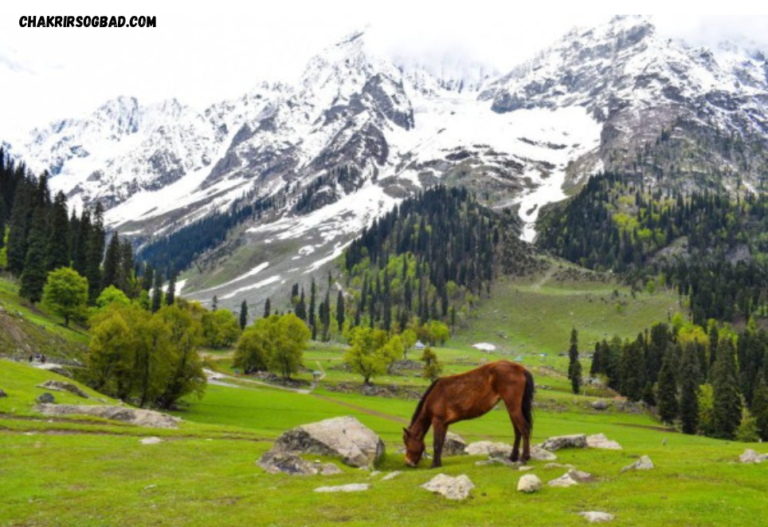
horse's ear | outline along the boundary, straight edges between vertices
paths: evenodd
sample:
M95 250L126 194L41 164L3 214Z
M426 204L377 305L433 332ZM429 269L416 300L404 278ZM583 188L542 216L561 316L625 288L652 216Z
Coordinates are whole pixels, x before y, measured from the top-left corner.
M403 430L406 436L410 436L410 432L409 429L405 428L403 428Z

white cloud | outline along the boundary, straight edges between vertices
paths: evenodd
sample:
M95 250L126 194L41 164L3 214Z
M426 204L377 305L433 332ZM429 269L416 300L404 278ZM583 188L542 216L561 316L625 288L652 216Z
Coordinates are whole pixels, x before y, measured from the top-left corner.
M102 2L46 2L4 3L0 8L0 77L2 84L0 102L0 136L59 118L80 115L94 109L106 99L120 95L134 95L145 103L172 97L201 108L212 102L239 95L262 80L295 79L310 56L351 31L371 23L383 46L393 52L431 55L447 53L469 55L506 71L576 25L590 25L610 18L604 13L613 5L557 4L538 5L538 13L524 13L517 4L483 0L457 3L392 0L376 3L344 0L316 2L239 2L220 0L195 6L186 2L169 6L143 0L116 6ZM767 18L666 15L658 19L659 30L701 45L722 38L742 37L761 43L768 37ZM112 28L19 28L20 15L57 15L156 15L159 27L142 29ZM705 5L696 6L699 13L708 12ZM637 6L666 8L645 3ZM576 5L580 11L570 15Z

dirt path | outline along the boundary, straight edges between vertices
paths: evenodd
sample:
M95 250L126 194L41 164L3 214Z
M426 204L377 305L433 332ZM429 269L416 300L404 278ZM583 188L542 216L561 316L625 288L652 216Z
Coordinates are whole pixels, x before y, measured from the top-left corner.
M310 394L314 386L310 389L304 389L294 388L272 384L243 377L234 377L230 375L212 371L208 369L203 369L210 383L215 385L236 388L243 388L243 386L228 381L233 381L282 390L300 394Z
M550 265L550 266L542 278L533 285L531 289L538 290L544 285L552 278L555 273L557 269L555 265Z
M408 424L408 420L373 410L351 403L343 401L327 396L313 393L312 396L323 400L329 402L355 410L368 415L403 424Z

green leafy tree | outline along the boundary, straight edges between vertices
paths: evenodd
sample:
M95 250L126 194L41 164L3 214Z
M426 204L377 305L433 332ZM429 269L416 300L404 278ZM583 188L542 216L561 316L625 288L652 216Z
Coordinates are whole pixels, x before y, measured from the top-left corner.
M699 387L698 403L699 413L699 432L706 436L710 436L711 437L715 435L714 412L714 401L713 388L711 384L704 384Z
M303 353L307 346L311 333L306 324L292 313L277 317L272 323L273 329L273 348L267 359L267 365L269 369L279 374L284 380L288 380L292 374L298 373L299 369L302 365Z
M350 346L344 356L345 362L353 372L362 376L365 384L369 385L372 378L385 373L390 362L390 358L384 350L388 338L385 331L378 329L358 327L350 331Z
M742 414L742 405L734 346L731 338L725 337L720 339L717 349L717 355L712 378L714 403L713 408L713 420L715 435L720 438L733 439L740 423Z
M737 441L744 442L749 442L751 443L756 442L760 439L757 426L757 421L748 409L744 406L742 413L741 421L736 431L735 437Z
M216 349L220 349L230 347L236 342L240 335L241 331L238 319L232 312L227 309L220 309L214 312L208 312L204 313L201 321L202 322L203 334L206 346Z
M663 360L658 382L658 392L657 397L659 416L664 423L673 424L678 414L677 386L674 362L672 358L673 348L668 347Z
M411 329L407 329L401 333L400 337L401 337L404 349L404 357L407 358L407 354L414 346L417 340L416 333Z
M71 268L64 267L51 272L48 276L43 293L43 304L64 318L64 324L67 328L71 319L81 315L85 310L88 299L88 281Z
M442 366L439 361L437 355L430 347L426 347L423 351L421 359L420 359L423 363L422 376L434 382L439 377L442 372Z
M115 305L125 307L130 305L131 301L122 290L114 286L109 286L103 290L95 302L96 306L100 311L110 306Z
M695 343L691 342L684 345L680 368L680 406L679 411L683 434L694 434L698 431L699 419L699 408L698 404L699 400L699 390L698 381L700 378L698 351Z
M206 388L207 382L198 350L202 342L202 328L200 323L189 310L176 305L163 307L156 315L168 326L170 332L169 339L170 343L168 365L169 377L164 389L157 400L160 407L168 409L175 407L178 401L185 396L193 394L201 398Z
M267 318L262 318L255 321L253 325L245 329L237 343L234 354L233 366L241 370L246 374L266 370L268 357L273 351L273 345L270 333L270 325L273 323Z

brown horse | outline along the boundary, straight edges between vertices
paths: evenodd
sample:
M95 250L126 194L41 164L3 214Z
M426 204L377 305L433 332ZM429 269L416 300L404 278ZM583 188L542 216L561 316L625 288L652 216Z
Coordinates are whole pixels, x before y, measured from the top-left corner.
M530 460L530 436L533 428L532 409L534 382L531 373L519 364L503 360L484 365L465 373L439 378L426 391L419 402L409 427L404 429L404 441L406 448L405 462L408 466L417 467L425 449L424 438L432 425L434 440L434 455L432 467L440 467L443 446L449 424L479 417L492 409L500 400L504 401L515 432L514 447L510 457L511 461ZM523 453L521 459L519 450L521 437L523 438Z

